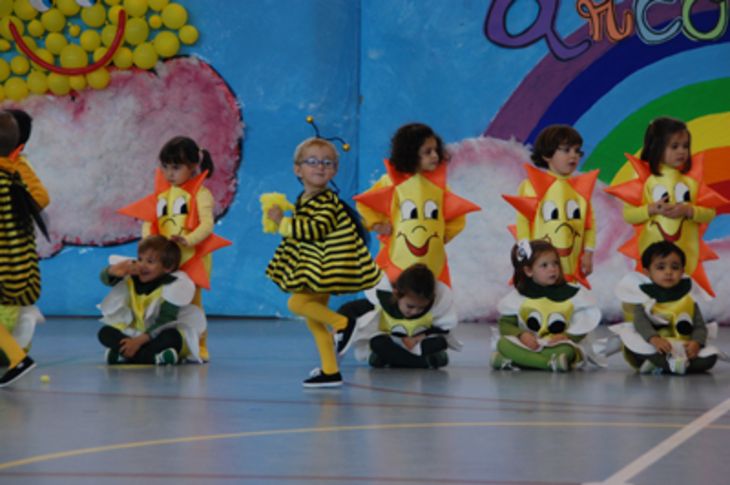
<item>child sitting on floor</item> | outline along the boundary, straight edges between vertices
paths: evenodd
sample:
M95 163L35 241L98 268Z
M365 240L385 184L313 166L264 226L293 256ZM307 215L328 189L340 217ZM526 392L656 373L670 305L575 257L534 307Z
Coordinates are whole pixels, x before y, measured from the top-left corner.
M339 354L344 354L350 346L354 346L355 356L358 360L368 359L371 367L438 368L448 365L447 347L458 349L462 346L449 333L458 323L450 288L445 284L437 280L425 264L414 264L403 271L394 283L392 288L387 278L383 277L376 287L365 292L367 299L357 300L343 305L337 312L348 316L348 327L345 331L345 344Z
M161 236L150 236L140 241L137 260L125 259L112 262L101 274L102 283L114 287L99 306L103 316L101 320L105 324L98 333L99 340L107 349L106 360L109 365L121 363L166 365L175 364L182 358L201 363L198 340L207 327L205 315L199 307L191 304L195 293L195 285L184 272L177 271L181 257L181 251L177 244Z

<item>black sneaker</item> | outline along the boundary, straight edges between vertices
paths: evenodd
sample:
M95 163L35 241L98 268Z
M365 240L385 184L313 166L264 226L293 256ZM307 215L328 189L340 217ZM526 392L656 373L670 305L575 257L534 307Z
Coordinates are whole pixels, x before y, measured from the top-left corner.
M337 332L335 336L336 346L336 351L337 355L342 356L349 348L352 339L351 338L353 334L356 324L356 319L352 318L348 318L348 322L346 327L342 330Z
M0 387L6 386L17 380L35 367L35 362L27 355L23 360L14 367L9 369L0 379Z
M341 374L339 372L332 374L326 374L318 368L312 371L309 378L303 381L302 385L307 388L317 388L340 387L343 383Z
M124 359L121 355L118 350L114 350L109 347L105 352L105 360L108 365L115 365L124 363Z
M431 354L426 357L426 360L430 367L437 369L441 367L445 367L449 362L448 355L446 351L440 351L435 353Z

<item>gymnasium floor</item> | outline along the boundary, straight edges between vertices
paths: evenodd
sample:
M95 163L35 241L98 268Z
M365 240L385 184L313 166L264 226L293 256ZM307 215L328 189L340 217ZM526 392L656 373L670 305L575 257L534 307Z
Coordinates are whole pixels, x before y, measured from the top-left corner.
M536 372L493 372L487 368L490 325L464 324L457 328L457 337L465 343L464 352L451 354L451 364L444 370L405 370L371 369L347 356L341 364L346 386L333 390L304 390L299 383L316 363L315 349L303 322L281 320L216 320L211 323L211 364L158 368L106 367L102 362L103 350L94 338L99 323L92 319L51 319L37 330L32 354L39 367L12 387L0 390L0 484L204 484L225 483L486 484L541 485L599 483L728 485L730 466L726 450L730 443L730 365L721 362L711 374L689 377L643 376L632 373L619 356L612 357L606 370L555 374ZM730 331L725 327L721 347L730 350Z

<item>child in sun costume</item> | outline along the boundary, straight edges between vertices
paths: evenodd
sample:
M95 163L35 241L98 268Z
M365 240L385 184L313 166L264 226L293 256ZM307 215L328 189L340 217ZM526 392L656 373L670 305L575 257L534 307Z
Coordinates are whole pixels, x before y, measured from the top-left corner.
M343 305L338 311L348 317L352 335L347 339L348 345L340 350L343 355L351 345L354 349L357 360L368 360L372 367L439 368L448 364L447 347L460 350L461 344L449 333L458 323L451 290L445 283L435 280L432 272L424 264L415 264L402 272L392 286L387 278L382 278L376 287L365 291L366 299L358 300Z
M667 240L651 244L642 254L642 273L630 273L617 285L616 294L629 309L633 321L609 327L622 339L625 360L640 373L662 373L681 374L707 371L713 367L721 353L711 342L716 337L717 327L716 323L705 324L701 311L692 294L692 280L684 275L686 260L684 253L679 247Z
M596 242L595 218L591 206L591 196L598 174L598 170L573 176L582 155L582 138L576 130L566 125L551 125L542 130L536 140L531 158L536 166L548 170L544 171L525 164L528 177L519 187L517 196L503 196L517 211L517 224L509 228L518 241L541 239L547 241L557 249L565 279L571 283L576 281L590 289L587 277L592 271L592 258Z
M446 154L441 139L426 125L416 123L405 125L398 130L391 141L391 158L385 161L386 174L367 191L354 197L357 209L363 219L365 227L378 233L381 245L376 261L391 281L395 281L402 270L416 263L425 264L439 280L450 286L450 278L446 256L445 245L464 229L466 213L481 210L478 206L452 193L447 186Z
M180 269L185 272L196 285L196 292L193 303L202 308L201 288L210 289L211 252L231 244L230 241L213 234L214 220L214 200L212 194L203 184L204 180L213 174L213 163L208 151L200 148L192 139L178 136L171 139L162 148L159 156L161 167L156 172L154 193L118 211L123 214L143 220L142 237L159 234L177 243L182 249L182 262ZM208 361L207 332L201 336L200 353L203 361ZM201 172L197 173L199 165Z
M704 269L702 262L718 258L710 247L702 241L702 236L716 213L716 209L729 202L702 181L702 159L691 157L691 137L686 125L681 121L670 118L658 118L651 122L646 131L640 159L626 153L629 162L618 173L610 187L605 191L624 201L624 219L634 227L635 235L620 248L621 252L636 261L636 270L641 271L641 254L652 243L664 240L676 244L686 255L686 272L706 293L715 296Z
M113 288L99 306L103 316L101 320L105 324L98 333L98 339L107 349L106 362L111 365L123 363L168 365L175 364L181 359L202 363L199 353L199 340L207 325L204 313L198 306L192 304L196 289L194 284L184 272L177 270L181 257L181 251L177 244L161 236L157 235L142 239L138 245L138 260L112 257L111 263L101 274L102 283Z
M48 193L24 157L20 154L30 134L31 118L24 112L0 112L0 202L0 218L4 221L0 237L0 258L3 262L0 278L0 348L10 367L0 379L0 387L9 384L23 375L34 367L34 361L26 354L37 322L42 320L42 316L34 304L40 295L40 276L34 226L34 218L45 235L45 227L38 212L49 203Z
M581 287L565 283L557 250L544 240L527 241L513 247L511 257L514 268L513 283L516 288L499 302L498 309L501 315L498 323L500 335L491 358L491 364L494 369L506 369L525 368L565 372L582 365L591 353L590 348L582 348L578 343L600 324L601 313L592 300Z
M304 140L296 149L294 155L294 172L304 187L295 204L292 216L285 216L282 206L275 204L267 209L266 215L277 227L283 238L266 270L267 276L283 290L292 294L288 302L289 309L294 313L305 317L308 328L312 333L320 355L321 367L314 370L309 378L303 381L304 387L337 387L343 384L336 358L333 337L328 327L340 332L347 327L348 318L327 308L330 294L356 292L375 286L382 275L372 259L355 221L337 194L328 185L336 174L338 166L338 154L334 144L324 139L316 137Z

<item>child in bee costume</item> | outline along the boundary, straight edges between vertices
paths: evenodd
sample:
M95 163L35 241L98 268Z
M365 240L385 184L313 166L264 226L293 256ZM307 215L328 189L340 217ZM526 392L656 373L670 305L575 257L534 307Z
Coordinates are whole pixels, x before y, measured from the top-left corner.
M599 325L601 314L585 290L565 282L558 254L554 247L545 241L538 240L529 242L525 241L512 248L512 262L515 269L513 280L515 289L498 303L498 309L501 315L498 323L500 335L491 358L491 364L494 369L536 369L557 372L566 372L583 365L593 356L586 345L581 345L587 335Z
M448 365L447 347L460 351L461 345L449 332L458 324L450 288L442 282L436 280L430 269L425 264L414 264L403 271L395 281L392 288L387 277L383 277L376 287L365 292L366 298L345 304L337 312L348 316L348 326L338 349L341 356L352 346L357 360L368 360L372 367L420 368L439 368Z
M629 304L633 321L609 327L621 338L625 360L640 373L659 374L663 373L680 374L704 372L712 368L719 357L728 358L710 343L716 336L718 326L714 323L705 324L700 308L695 301L692 280L684 274L685 262L684 252L672 242L662 241L649 245L642 255L643 273L630 273L622 279L615 291L624 304Z

